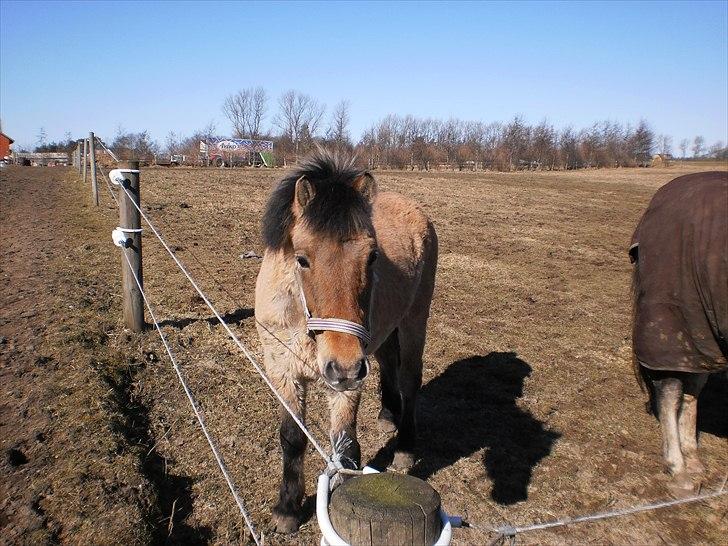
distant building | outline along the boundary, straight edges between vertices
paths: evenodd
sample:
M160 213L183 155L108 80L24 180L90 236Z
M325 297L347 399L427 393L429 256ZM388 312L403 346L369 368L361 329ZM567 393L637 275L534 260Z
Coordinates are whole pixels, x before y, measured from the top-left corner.
M69 155L64 152L27 152L17 152L13 154L14 162L21 165L44 166L65 166L69 164Z
M2 160L10 157L11 153L10 148L11 144L15 141L0 131L0 160Z

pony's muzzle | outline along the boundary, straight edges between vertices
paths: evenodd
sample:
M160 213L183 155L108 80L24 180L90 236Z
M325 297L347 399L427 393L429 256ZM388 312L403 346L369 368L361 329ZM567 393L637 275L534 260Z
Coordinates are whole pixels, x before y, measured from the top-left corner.
M323 376L328 385L335 390L340 391L354 390L358 388L369 373L369 364L367 358L360 358L354 365L347 367L343 366L335 360L328 361L324 367Z

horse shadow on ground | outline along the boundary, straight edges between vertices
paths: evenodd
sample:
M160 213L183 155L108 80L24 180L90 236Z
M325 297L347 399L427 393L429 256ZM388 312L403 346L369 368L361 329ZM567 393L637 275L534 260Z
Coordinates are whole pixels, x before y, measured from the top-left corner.
M723 438L728 438L728 372L711 374L699 398L698 405L698 431L705 432Z
M196 322L206 322L211 325L215 326L219 324L217 317L212 316L210 317L199 317L170 319L166 319L160 322L160 327L170 326L177 329L182 329ZM239 323L246 319L254 316L254 308L241 308L227 313L221 316L226 323Z
M491 497L496 502L507 505L526 500L533 469L544 458L549 455L554 444L561 435L544 427L544 423L517 406L516 402L523 394L523 382L531 373L532 367L512 352L492 352L484 356L474 356L452 363L444 373L430 381L422 388L418 401L418 461L409 473L425 480L439 470L452 465L462 458L484 449L483 465L492 483ZM370 463L373 467L384 468L391 462L393 443L392 439L379 452Z

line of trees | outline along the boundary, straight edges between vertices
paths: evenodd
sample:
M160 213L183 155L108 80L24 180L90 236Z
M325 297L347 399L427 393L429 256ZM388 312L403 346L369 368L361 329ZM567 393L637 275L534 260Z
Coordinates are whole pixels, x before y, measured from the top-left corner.
M360 160L371 168L427 169L444 167L463 170L479 168L505 171L525 169L567 169L639 166L649 165L654 153L672 154L673 140L669 135L656 135L646 121L641 120L635 126L608 121L598 122L587 128L557 128L545 120L533 126L518 116L505 123L453 119L445 120L390 114L369 127L357 142L353 142L350 131L350 102L343 100L336 104L327 117L325 105L315 98L296 90L285 91L277 100L275 112L271 115L270 96L262 86L243 89L224 98L222 112L230 123L233 137L272 140L279 165L294 162L318 145L356 153ZM170 132L161 146L145 131L134 133L119 127L110 147L121 158L135 157L150 160L159 155L185 155L190 162L198 159L200 142L220 135L215 124L211 121L207 126L187 136ZM678 146L682 157L705 158L728 159L728 148L720 141L707 148L704 137L696 136L693 140L683 139ZM47 143L45 132L41 127L36 151L76 147L69 134L65 142Z

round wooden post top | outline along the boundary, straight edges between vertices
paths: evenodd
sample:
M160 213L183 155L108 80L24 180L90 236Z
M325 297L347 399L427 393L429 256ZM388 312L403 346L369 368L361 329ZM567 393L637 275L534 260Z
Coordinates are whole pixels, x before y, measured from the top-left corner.
M377 546L393 544L407 546L430 546L435 543L441 532L440 508L441 504L440 495L426 482L412 476L387 472L365 475L347 480L332 493L329 509L331 523L341 538L353 546Z

